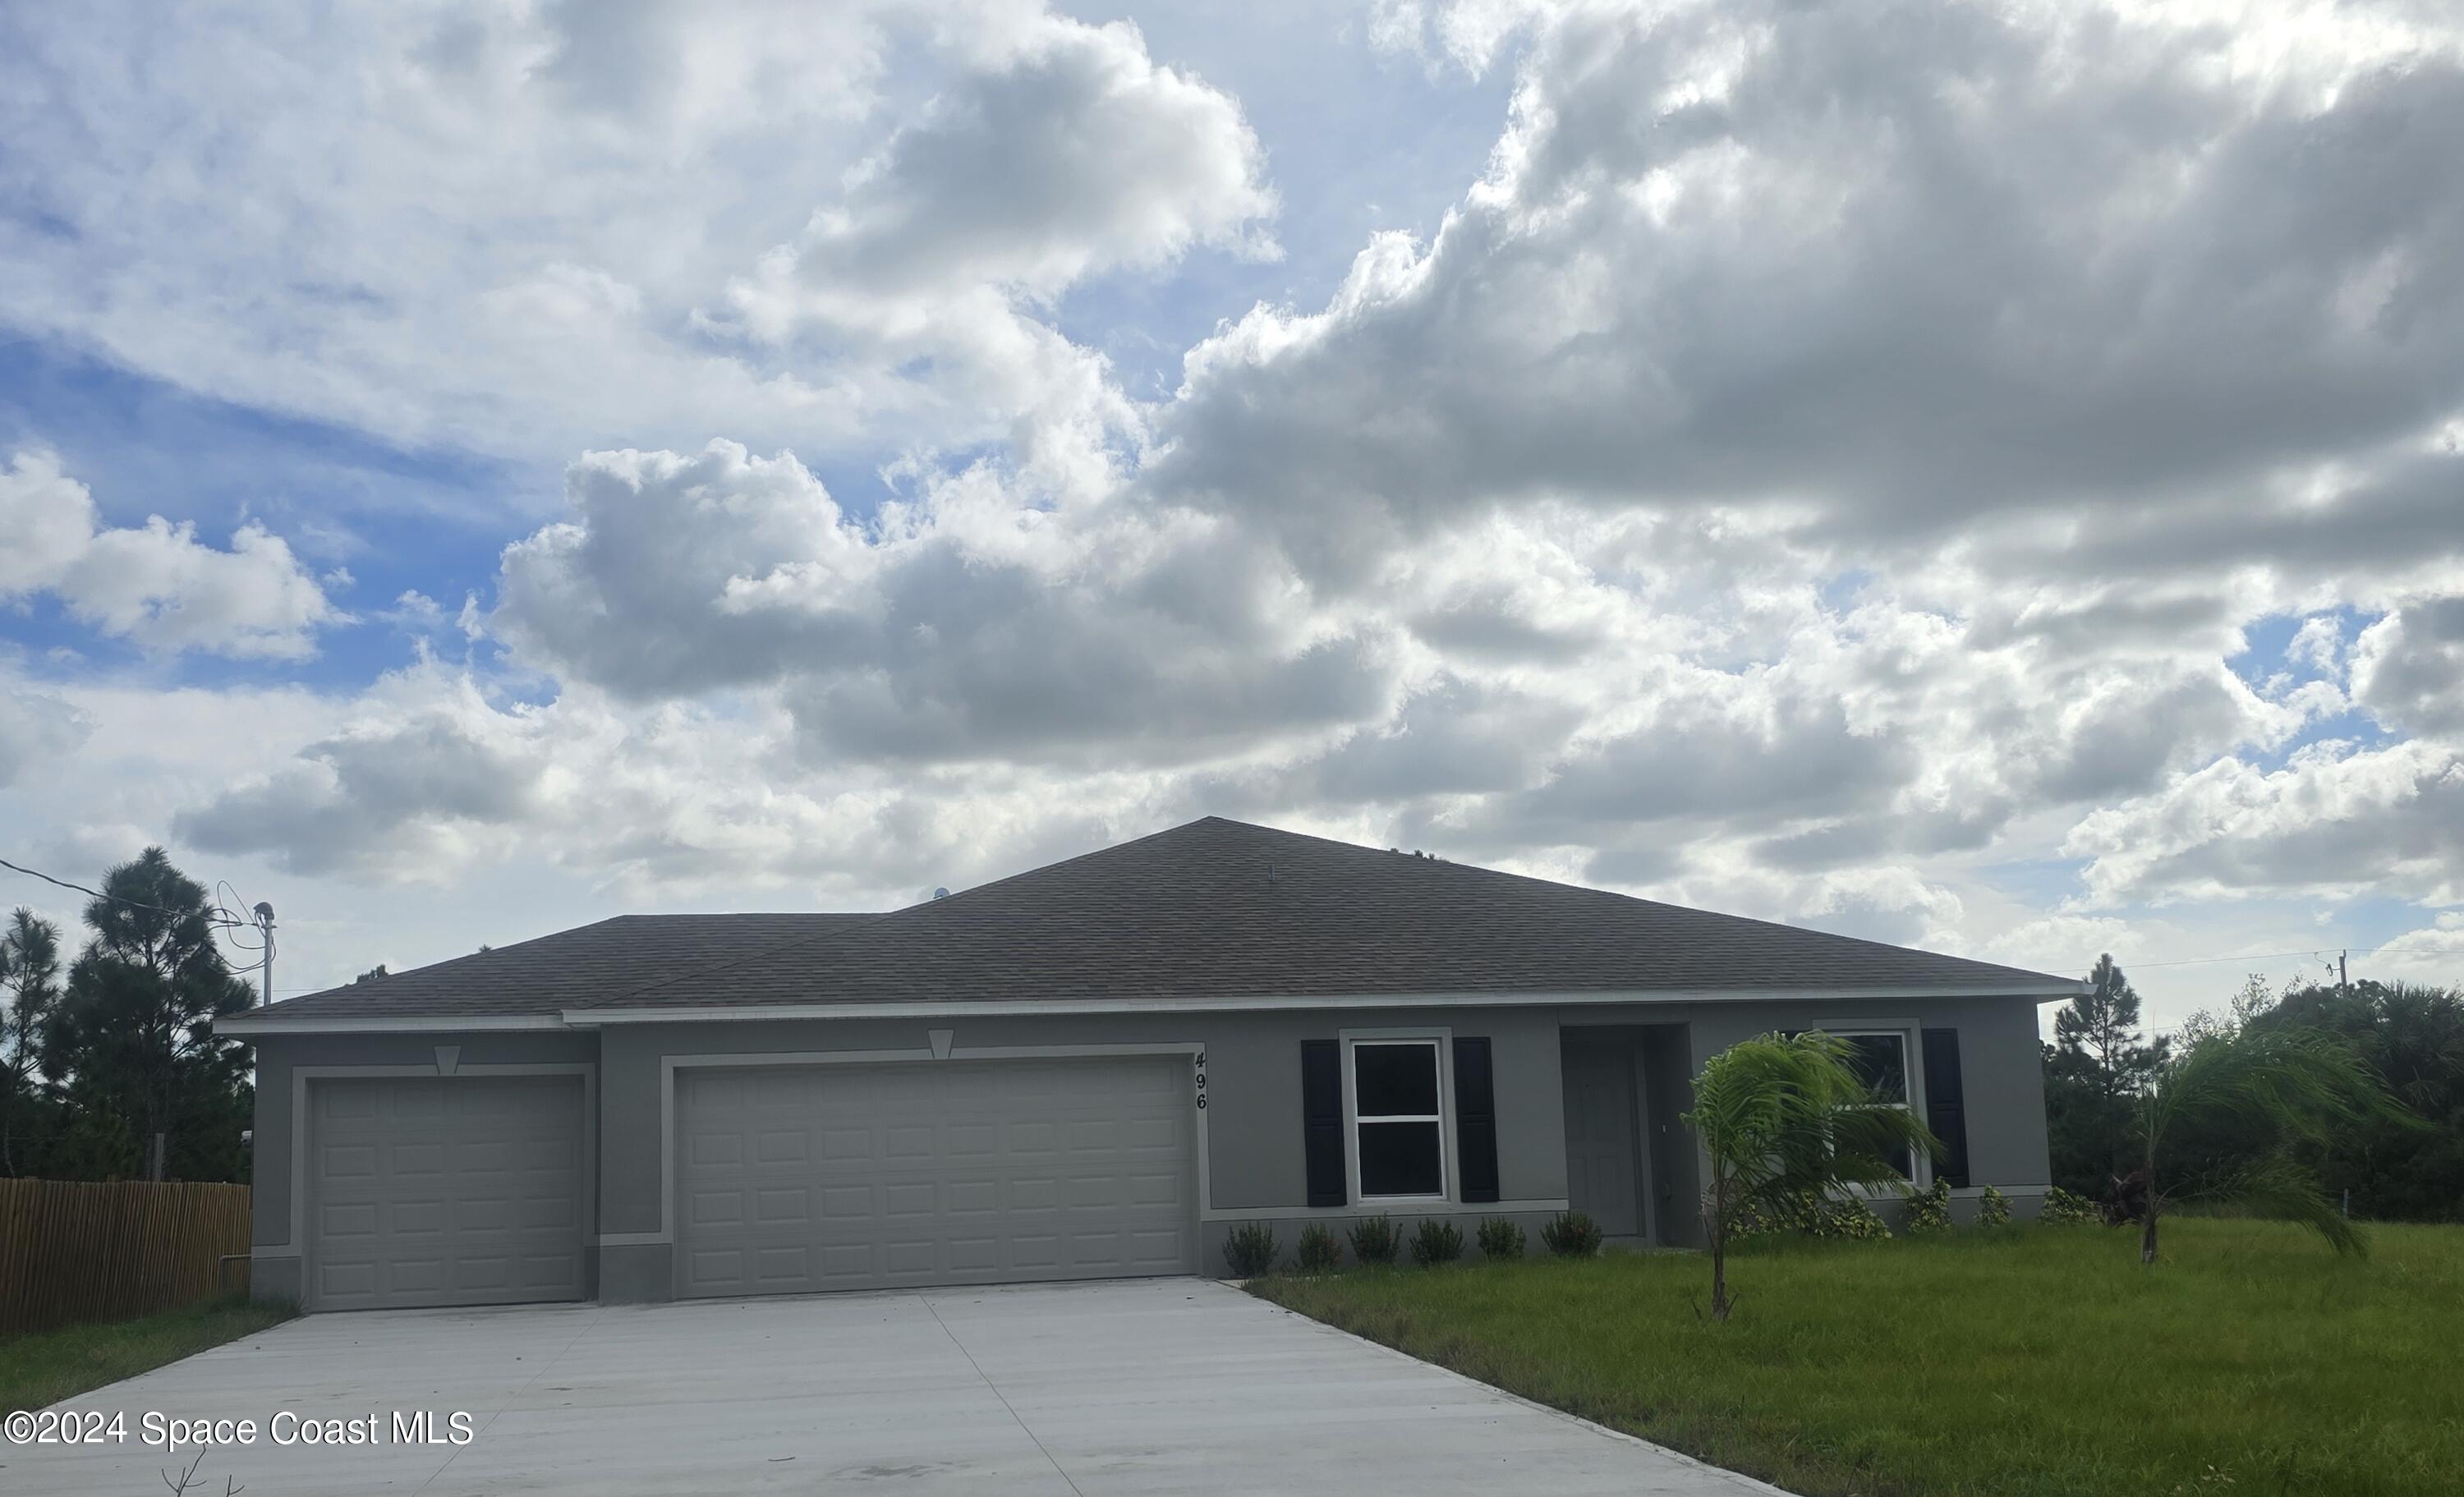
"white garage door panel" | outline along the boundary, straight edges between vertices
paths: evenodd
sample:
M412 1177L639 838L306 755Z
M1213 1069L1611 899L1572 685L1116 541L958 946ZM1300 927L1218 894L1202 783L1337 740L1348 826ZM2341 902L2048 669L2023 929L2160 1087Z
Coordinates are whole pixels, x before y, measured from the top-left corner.
M579 1077L325 1079L311 1086L313 1164L308 1174L310 1306L321 1310L491 1304L582 1297L582 1089Z
M774 1068L683 1068L678 1083L679 1290L693 1296L1179 1273L1195 1270L1193 1134L1187 1061L1170 1057L936 1063L912 1066L823 1065Z

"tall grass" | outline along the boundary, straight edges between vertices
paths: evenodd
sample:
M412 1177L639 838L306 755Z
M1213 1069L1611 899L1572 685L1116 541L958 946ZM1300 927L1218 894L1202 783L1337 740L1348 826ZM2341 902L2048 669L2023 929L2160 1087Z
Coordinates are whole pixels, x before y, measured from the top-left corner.
M2369 1261L2337 1257L2297 1226L2256 1221L2181 1220L2168 1226L2166 1261L2143 1269L2135 1232L2024 1227L1883 1243L1792 1243L1749 1249L1732 1265L1737 1318L1723 1326L1703 1318L1708 1264L1692 1255L1638 1255L1257 1281L1253 1293L1523 1395L1802 1492L1845 1497L2212 1493L2409 1497L2464 1490L2464 1227L2378 1227Z

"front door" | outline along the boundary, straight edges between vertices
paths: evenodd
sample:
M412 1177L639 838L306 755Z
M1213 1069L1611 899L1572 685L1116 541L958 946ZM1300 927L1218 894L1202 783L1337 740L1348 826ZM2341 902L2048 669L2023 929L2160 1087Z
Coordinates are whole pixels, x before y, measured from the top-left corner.
M1570 1200L1573 1208L1591 1215L1608 1237L1640 1237L1643 1228L1639 1182L1637 1115L1633 1047L1623 1040L1584 1041L1568 1036L1562 1051Z

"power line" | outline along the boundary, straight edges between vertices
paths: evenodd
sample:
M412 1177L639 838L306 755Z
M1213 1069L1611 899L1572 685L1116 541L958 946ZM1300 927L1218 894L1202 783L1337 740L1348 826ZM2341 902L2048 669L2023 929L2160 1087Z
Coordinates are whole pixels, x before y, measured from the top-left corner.
M85 894L99 901L162 914L180 921L201 914L213 934L209 936L209 947L216 936L242 951L258 954L257 969L260 1002L272 1002L272 968L274 957L274 923L272 908L262 903L255 907L256 919L249 921L217 901L195 910L178 910L98 890L0 859L0 867L66 890ZM216 901L228 890L234 904L241 898L228 881L219 881L215 892ZM255 932L257 940L239 939L232 934L243 930ZM219 961L223 954L216 948L215 955Z
M221 880L216 885L217 913L230 916L224 932L224 939L240 950L248 952L261 952L266 949L267 936L259 930L259 940L252 941L240 938L238 932L244 929L256 929L240 921L235 912L246 904L235 889L228 880ZM227 892L229 897L228 904L220 902Z
M2136 960L2118 964L2132 969L2297 958L2310 958L2323 960L2326 953L2342 951L2353 956L2367 956L2381 948L2343 948L2339 947L2268 953L2147 961Z
M242 924L231 913L218 906L209 906L202 912L177 910L103 892L0 859L0 867L93 898L184 918L192 914L204 913L217 926L232 927Z

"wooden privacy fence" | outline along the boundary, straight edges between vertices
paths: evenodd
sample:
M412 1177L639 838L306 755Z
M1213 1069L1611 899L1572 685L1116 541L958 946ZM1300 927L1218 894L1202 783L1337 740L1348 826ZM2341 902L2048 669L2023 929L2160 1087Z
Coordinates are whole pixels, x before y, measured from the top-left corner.
M244 1276L220 1275L223 1256L249 1253L251 1239L250 1187L241 1184L180 1182L77 1182L0 1178L0 1337L80 1322L118 1320L177 1307L244 1284Z

